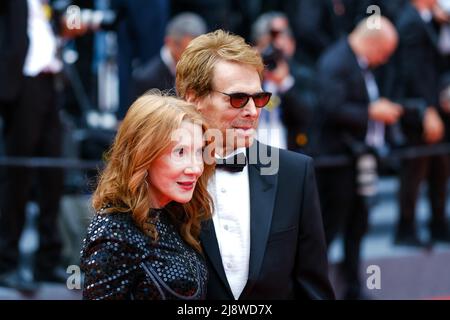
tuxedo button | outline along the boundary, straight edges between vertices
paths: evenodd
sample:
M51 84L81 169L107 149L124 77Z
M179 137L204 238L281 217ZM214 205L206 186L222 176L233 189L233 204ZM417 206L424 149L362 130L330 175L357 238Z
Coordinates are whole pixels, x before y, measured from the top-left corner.
M228 225L224 225L224 228L227 232L229 229Z
M227 265L226 265L228 269L232 269L232 264L231 263L227 263Z
M226 189L225 188L221 188L221 192L224 193L226 193Z

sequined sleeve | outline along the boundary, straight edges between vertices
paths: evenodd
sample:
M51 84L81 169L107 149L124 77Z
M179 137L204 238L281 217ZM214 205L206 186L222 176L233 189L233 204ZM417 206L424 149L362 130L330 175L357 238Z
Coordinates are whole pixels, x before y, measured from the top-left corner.
M142 300L165 299L184 299L188 300L204 298L206 293L207 272L205 263L200 255L192 248L183 241L177 230L172 224L167 215L161 215L156 224L159 237L155 243L136 226L130 214L123 213L113 214L99 214L95 216L88 229L81 253L81 267L85 277L83 288L83 299L129 299Z
M81 267L84 273L83 299L93 300L112 299L131 299L132 289L136 281L141 254L138 249L129 239L129 234L133 234L135 230L132 230L125 222L107 217L97 216L92 222L88 229L88 233L84 241L81 256Z
M85 256L82 267L85 273L85 277L83 291L83 299L93 300L114 299L130 299L131 289L134 283L136 268L139 264L136 258L138 254L124 243L116 242L105 239L104 241L100 241L89 249Z

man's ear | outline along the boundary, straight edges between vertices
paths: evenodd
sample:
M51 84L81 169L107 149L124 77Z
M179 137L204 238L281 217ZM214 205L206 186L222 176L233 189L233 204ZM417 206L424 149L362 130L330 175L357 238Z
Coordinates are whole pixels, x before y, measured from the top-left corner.
M196 101L196 97L192 90L188 89L186 92L185 96L185 100L190 103L195 103Z
M185 97L185 99L186 101L195 105L196 105L198 111L199 107L199 99L195 94L193 90L187 90Z

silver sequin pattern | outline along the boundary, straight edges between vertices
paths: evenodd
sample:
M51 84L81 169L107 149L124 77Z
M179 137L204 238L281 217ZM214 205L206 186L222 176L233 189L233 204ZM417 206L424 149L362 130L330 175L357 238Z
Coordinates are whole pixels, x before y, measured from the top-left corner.
M204 299L206 295L207 269L203 257L183 241L175 227L171 222L167 212L158 209L157 214L156 230L159 236L158 241L154 242L137 227L129 213L96 214L88 228L87 235L83 242L83 247L81 253L81 267L84 274L83 299L135 299L139 300L174 299Z

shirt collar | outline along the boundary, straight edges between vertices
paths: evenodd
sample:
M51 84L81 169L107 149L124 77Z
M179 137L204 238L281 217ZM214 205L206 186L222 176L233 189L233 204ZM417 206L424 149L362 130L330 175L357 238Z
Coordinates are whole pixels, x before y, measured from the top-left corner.
M430 10L426 9L419 11L419 13L422 19L425 23L429 23L432 19L432 12Z
M238 148L229 154L224 158L221 157L217 154L215 154L215 158L218 159L227 159L231 157L232 157L237 154L242 153L246 154L246 148L244 147L240 147L242 148Z
M357 60L358 64L362 70L366 70L370 67L369 66L367 59L364 57L357 56Z

